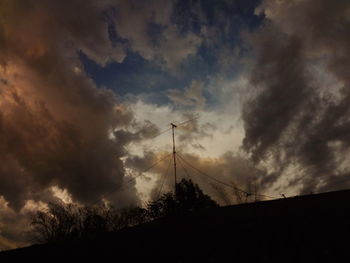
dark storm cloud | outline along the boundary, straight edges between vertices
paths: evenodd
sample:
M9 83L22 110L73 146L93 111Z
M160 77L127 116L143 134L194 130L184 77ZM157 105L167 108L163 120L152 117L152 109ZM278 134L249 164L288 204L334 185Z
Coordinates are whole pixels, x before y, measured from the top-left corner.
M136 129L136 132L131 132L127 130L123 129L119 129L114 131L113 134L117 142L123 144L123 145L127 145L130 143L136 143L142 141L142 140L151 139L155 137L158 134L159 130L157 126L149 121L145 121L145 122L141 124L139 123L134 123L133 128Z
M111 61L122 62L126 55L125 44L113 41L110 32L113 6L121 10L127 1L55 1L43 0L35 1L5 0L0 2L0 186L0 196L5 200L0 204L7 212L8 217L0 217L0 243L19 241L18 229L23 228L26 215L23 210L29 199L38 203L43 202L57 201L51 187L56 186L67 191L75 201L86 204L108 201L117 207L137 204L139 199L134 186L129 184L127 189L122 187L125 176L124 164L121 158L126 155L126 145L152 137L159 131L151 122L140 123L135 120L131 109L120 103L112 91L97 87L84 71L79 56L81 52L103 67ZM21 218L16 227L7 223L11 217ZM131 45L143 44L129 38ZM120 24L125 21L118 20L118 31L123 32ZM121 26L127 26L127 21ZM158 7L153 3L152 8Z
M18 211L23 207L27 200L47 201L51 198L45 198L48 188L55 186L68 190L74 200L84 203L95 203L104 198L112 202L117 206L137 202L137 196L134 189L129 190L128 194L124 193L122 198L115 198L115 193L120 189L124 175L124 167L120 158L126 154L124 148L126 144L152 136L158 130L150 123L140 124L133 120L133 114L127 107L120 104L113 92L105 89L98 89L82 70L77 51L82 51L99 64L104 65L111 60L120 61L124 55L122 49L111 43L108 33L108 25L102 14L109 5L109 1L72 1L68 3L60 1L11 1L0 2L0 64L0 148L0 195L4 197L11 207ZM128 126L134 129L134 133L125 131ZM112 132L119 136L113 138Z
M257 63L252 72L250 84L256 89L257 97L247 104L243 111L243 118L245 122L245 128L246 136L244 142L244 146L252 150L254 159L263 158L269 147L282 136L283 131L288 127L289 123L296 115L309 97L310 89L306 69L303 58L300 39L284 36L277 33L263 30L255 36L254 41L259 43L257 51L259 55Z
M151 166L151 164L152 164L156 162L157 157L155 153L151 151L146 151L148 152L145 152L143 157L137 156L129 156L126 161L125 165L130 168L137 170L140 172L147 170L147 168Z
M247 38L256 53L257 61L251 73L251 97L247 100L243 109L243 116L245 132L244 148L251 153L254 160L272 162L281 176L290 166L298 169L297 179L293 180L292 186L301 187L301 192L333 190L350 186L349 167L346 161L349 153L350 139L350 89L350 78L347 70L350 65L350 2L346 0L334 1L321 0L285 1L263 1L257 12L264 12L268 20L262 29ZM279 178L274 176L268 183L274 183ZM316 74L314 68L321 70L321 74ZM320 77L324 78L328 81L323 81Z

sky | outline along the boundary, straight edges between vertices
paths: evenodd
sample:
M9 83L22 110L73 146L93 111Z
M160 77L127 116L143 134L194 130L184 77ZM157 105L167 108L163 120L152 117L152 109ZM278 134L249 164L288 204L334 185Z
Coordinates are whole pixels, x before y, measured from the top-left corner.
M173 189L173 180L171 172L166 173L170 162L171 142L170 123L178 124L190 120L176 129L177 152L190 164L220 180L250 191L253 185L260 193L278 198L282 195L290 196L344 189L350 187L350 169L348 160L350 147L350 79L347 70L350 66L350 2L346 0L143 0L73 0L69 1L37 0L1 0L0 8L0 250L29 245L26 235L29 213L46 207L48 202L72 202L84 205L109 204L117 208L143 204L156 196L162 184L164 192ZM192 172L191 179L221 204L234 201L229 190L216 186ZM185 163L179 163L179 178L186 177L186 172ZM158 165L145 172L154 162Z

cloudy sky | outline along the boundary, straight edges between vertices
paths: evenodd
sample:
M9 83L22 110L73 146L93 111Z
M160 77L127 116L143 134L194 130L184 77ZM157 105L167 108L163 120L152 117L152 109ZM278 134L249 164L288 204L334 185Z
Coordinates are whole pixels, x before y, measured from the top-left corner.
M170 162L171 142L170 124L193 120L182 125L176 130L178 151L186 161L216 178L249 191L254 186L263 194L278 197L283 193L287 196L343 189L350 187L350 169L349 165L350 137L350 2L346 0L144 0L73 0L69 1L43 0L1 0L0 8L0 250L26 245L25 231L29 212L43 207L49 202L62 201L91 205L105 202L117 207L140 205L154 196L162 184L164 191L172 189L173 180L171 172L166 173ZM235 201L231 190L216 186L199 176L182 161L179 166L179 177L185 177L187 170L193 180L215 199L223 204ZM147 172L142 173L157 161L157 166Z

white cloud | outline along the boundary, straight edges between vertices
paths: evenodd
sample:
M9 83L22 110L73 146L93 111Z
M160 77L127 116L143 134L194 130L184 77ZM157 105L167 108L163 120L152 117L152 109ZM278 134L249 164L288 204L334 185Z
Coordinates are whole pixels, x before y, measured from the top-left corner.
M171 18L173 9L174 1L166 1L152 0L147 2L128 0L123 0L117 6L117 14L115 19L116 29L119 36L129 41L130 48L135 52L139 53L144 59L154 62L163 68L173 73L177 73L177 67L189 56L196 53L197 49L202 41L200 37L190 32L184 35L180 33L177 27L171 23ZM156 44L152 39L149 30L150 24L156 24L162 28Z
M199 109L203 108L205 106L206 100L202 93L203 91L203 83L199 81L194 80L188 88L183 91L176 89L172 89L168 91L168 96L171 101L177 105L182 106L191 106L196 108Z

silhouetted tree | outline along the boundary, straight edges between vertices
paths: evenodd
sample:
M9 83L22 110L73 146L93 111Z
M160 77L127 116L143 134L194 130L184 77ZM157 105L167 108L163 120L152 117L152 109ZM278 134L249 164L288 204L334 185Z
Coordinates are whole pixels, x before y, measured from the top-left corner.
M147 208L147 212L150 219L155 219L173 214L175 213L176 207L177 206L176 201L173 194L171 193L165 193L158 199L154 201L148 203Z
M146 208L136 207L127 208L120 210L116 210L109 206L80 206L72 204L54 203L49 203L47 211L38 211L33 214L31 219L32 233L36 242L43 243L47 243L56 242L80 238L90 238L100 234L138 225L161 217L178 214L203 210L219 206L209 196L204 194L200 188L190 180L183 179L177 184L176 195L172 193L167 193L161 196L159 199L149 203Z
M50 203L47 211L38 211L33 215L31 220L32 232L34 240L40 243L45 243L59 241L73 238L79 235L81 224L80 219L79 212L76 206Z
M163 194L159 199L151 202L147 206L147 211L151 219L154 219L166 216L175 214L191 212L204 210L216 207L219 205L208 196L209 195L204 194L197 184L195 184L190 180L182 179L176 186L176 194L170 193Z
M106 206L95 206L91 207L85 206L78 209L78 214L76 214L76 219L79 224L78 228L79 232L78 237L89 237L94 236L98 234L108 232L114 230L114 225L115 227L114 221L116 217L116 211L112 207Z
M116 213L112 222L113 226L112 231L116 231L124 228L129 227L135 226L146 222L148 221L148 217L147 210L143 208L139 207L132 207L128 208L125 208L121 210L120 210Z
M130 227L138 224L146 222L146 210L138 207L128 208L120 210L116 210L108 206L95 206L91 207L87 206L79 206L71 204L55 203L49 203L48 209L45 211L37 211L32 215L31 222L33 239L37 242L42 243L48 243L74 239L81 238L89 238L104 233L119 230L126 227Z

